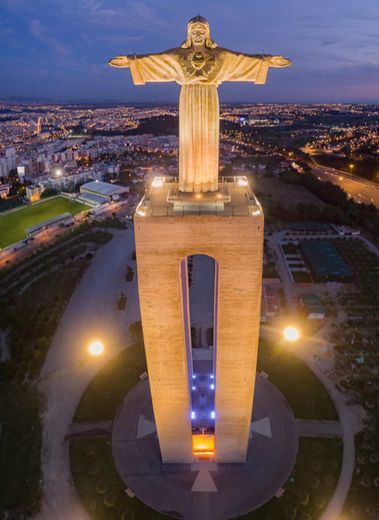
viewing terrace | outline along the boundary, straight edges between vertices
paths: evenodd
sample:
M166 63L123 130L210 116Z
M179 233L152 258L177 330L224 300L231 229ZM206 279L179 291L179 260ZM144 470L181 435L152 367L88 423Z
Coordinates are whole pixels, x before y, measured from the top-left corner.
M233 216L257 216L262 214L262 209L257 199L251 189L246 176L220 177L218 190L214 192L194 193L188 193L180 192L177 177L154 177L147 192L137 206L136 215L140 217L183 216L196 214L200 215Z

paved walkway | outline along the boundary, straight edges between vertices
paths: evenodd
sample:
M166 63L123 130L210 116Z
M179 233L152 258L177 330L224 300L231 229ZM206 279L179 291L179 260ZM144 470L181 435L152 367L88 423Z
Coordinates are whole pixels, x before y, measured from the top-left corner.
M337 421L329 421L307 420L298 419L297 421L299 436L312 437L342 437L342 431L341 424Z
M99 421L97 422L86 422L74 423L70 425L68 436L72 438L73 437L91 436L102 435L108 435L111 433L112 425L112 421Z
M119 409L112 428L112 450L117 469L126 486L147 505L163 513L174 512L178 518L193 520L225 520L238 517L264 504L278 492L290 476L296 460L298 445L298 428L291 409L284 397L270 381L258 375L256 379L251 434L246 464L162 464L157 435L152 427L142 434L140 427L142 417L145 423L154 421L148 378L141 381L128 394Z
M70 470L68 437L70 432L73 415L85 389L98 370L114 355L126 347L130 323L139 319L139 312L136 279L131 283L125 281L126 266L131 263L131 255L134 248L134 239L132 230L113 230L114 238L100 249L95 256L68 304L52 342L40 376L41 386L46 396L46 405L43 421L42 467L44 483L44 500L42 510L38 516L39 520L87 520L88 516L81 504L72 483ZM89 340L97 337L104 339L107 353L99 358L90 358L85 348ZM117 300L122 290L128 297L127 311L118 311ZM124 312L124 319L119 319Z

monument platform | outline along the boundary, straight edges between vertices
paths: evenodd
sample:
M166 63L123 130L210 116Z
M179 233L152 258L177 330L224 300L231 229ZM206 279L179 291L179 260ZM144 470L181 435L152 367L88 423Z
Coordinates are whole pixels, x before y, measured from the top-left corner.
M150 188L137 207L136 212L137 217L148 217L183 216L196 214L201 215L234 216L259 216L263 214L259 203L251 189L246 176L236 176L232 177L221 177L217 191L198 193L190 193L180 192L177 177L155 177L152 182Z
M112 438L112 450L117 469L126 486L141 500L150 507L160 512L173 517L187 520L228 520L247 513L258 508L276 495L280 495L280 490L289 477L295 463L298 446L298 431L293 413L283 395L266 379L257 375L247 460L245 464L218 464L213 461L196 461L192 464L162 464L154 419L148 379L140 382L129 392L121 406L113 423Z

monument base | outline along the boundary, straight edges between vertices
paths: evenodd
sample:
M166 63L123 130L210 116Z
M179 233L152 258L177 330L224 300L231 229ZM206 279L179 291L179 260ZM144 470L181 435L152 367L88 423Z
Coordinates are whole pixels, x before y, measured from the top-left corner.
M117 469L126 487L130 488L136 496L148 506L171 517L189 520L226 520L240 516L260 507L278 493L288 478L295 464L298 446L298 432L294 415L282 394L266 379L258 375L256 379L253 414L247 460L245 464L218 464L212 461L198 461L191 464L163 464L161 458L154 420L148 378L140 382L129 392L121 406L113 423L112 438L112 450Z

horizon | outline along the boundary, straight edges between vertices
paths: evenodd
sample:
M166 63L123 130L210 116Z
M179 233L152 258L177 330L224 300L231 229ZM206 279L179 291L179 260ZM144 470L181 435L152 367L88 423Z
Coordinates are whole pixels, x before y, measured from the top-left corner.
M64 100L29 98L11 98L0 98L0 104L17 105L39 105L43 104L56 105L123 105L152 105L156 106L165 105L179 106L176 100L152 100L148 101L134 100L123 101L119 100L107 100L105 99L91 100L70 99ZM246 100L224 101L220 100L220 106L225 105L311 105L320 106L337 105L344 106L348 105L371 106L379 106L379 101L346 101L342 102L334 101L326 101L322 102L314 101L296 101L292 102L288 101L250 101Z

